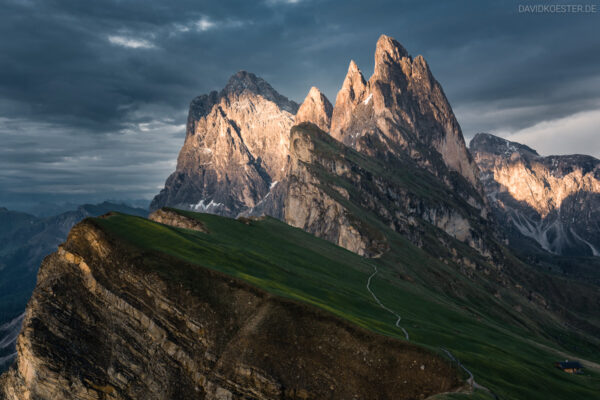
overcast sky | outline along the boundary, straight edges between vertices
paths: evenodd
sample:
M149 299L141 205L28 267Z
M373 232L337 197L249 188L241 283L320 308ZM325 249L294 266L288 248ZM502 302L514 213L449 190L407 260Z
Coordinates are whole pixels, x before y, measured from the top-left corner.
M268 0L262 1L40 0L0 0L0 205L18 209L39 201L99 201L105 199L150 199L163 186L165 178L174 170L177 153L183 142L187 105L194 96L222 88L230 75L242 69L256 73L272 84L279 92L300 103L312 85L318 86L333 101L342 83L350 60L354 58L367 77L372 73L375 41L383 33L395 37L415 56L422 53L445 90L468 141L475 132L488 132L526 143L543 154L585 153L600 157L600 12L588 14L520 14L518 4L550 4L545 0L529 1L368 1Z

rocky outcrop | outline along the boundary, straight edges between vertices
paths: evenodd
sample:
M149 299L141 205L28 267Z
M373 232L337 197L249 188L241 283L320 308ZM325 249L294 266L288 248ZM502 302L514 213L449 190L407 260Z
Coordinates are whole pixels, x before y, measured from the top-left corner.
M364 97L366 89L366 83L363 75L356 63L352 60L349 65L347 73L341 88L337 95L334 109L332 113L331 132L332 136L338 140L343 142L345 137L349 137L353 134L348 132L349 122L354 119L352 113L361 102Z
M17 364L0 379L0 400L87 399L261 399L415 399L451 390L460 386L456 369L444 360L413 345L369 332L316 308L274 296L231 277L193 265L187 265L163 255L141 251L111 236L92 220L86 220L71 231L68 241L44 261L39 274L37 287L28 306L18 344ZM170 270L168 277L153 270L153 265L160 265L161 271ZM186 281L178 281L180 271L185 271Z
M330 128L333 109L333 107L324 94L322 94L318 88L312 87L304 101L301 105L295 117L295 123L299 124L303 122L310 122L314 124L324 131L328 132Z
M347 208L335 197L341 196L347 200L350 195L343 187L331 185L328 189L333 189L338 196L332 196L331 192L323 187L323 183L314 172L313 167L328 165L328 160L315 149L315 141L310 133L325 136L325 132L319 132L316 126L309 124L303 124L292 129L291 142L291 160L284 207L284 221L293 226L298 227L319 237L326 239L360 255L375 257L382 255L389 247L382 233L364 231L361 227L358 219L354 218ZM332 170L327 172L343 175L349 171L349 165L339 162L331 166Z
M335 140L312 124L305 123L292 127L288 178L283 184L286 193L282 218L287 223L330 241L358 254L375 258L386 252L389 247L384 231L386 226L402 234L418 246L424 246L431 224L452 237L473 247L486 257L490 256L484 233L486 221L479 215L479 211L464 201L461 196L440 185L435 176L421 170L410 161L397 159L381 160L359 153ZM374 224L368 213L383 225ZM399 171L390 175L386 170Z
M178 213L168 209L163 208L155 211L150 214L148 218L153 221L166 225L172 226L180 228L198 231L206 233L209 233L205 226L199 221L195 219L186 217Z
M534 240L545 250L556 254L569 255L591 255L600 256L600 230L598 224L600 217L600 160L584 155L551 156L543 157L529 147L488 134L479 133L473 138L470 144L471 151L482 172L481 177L487 195L499 220L510 238L515 242L524 236Z
M0 373L4 372L12 363L16 354L15 343L27 303L35 286L37 273L40 264L47 255L56 250L57 246L65 240L70 229L78 222L87 217L102 215L112 210L135 215L147 216L146 210L129 207L122 204L105 202L97 205L88 204L80 206L75 210L65 212L55 216L44 218L40 218L18 212L0 209L0 365Z
M383 34L377 42L374 72L367 83L356 65L352 60L342 88L337 97L332 119L331 132L333 137L361 151L371 153L378 151L407 154L415 160L423 167L440 176L445 174L436 158L441 157L442 164L452 171L456 171L474 187L480 190L477 174L477 168L465 145L460 127L439 83L435 79L422 55L413 59L397 41ZM368 142L364 136L381 135L384 149L374 149L368 146Z
M168 178L164 188L151 204L153 210L166 206L231 216L235 216L249 208L255 207L267 194L274 183L282 179L287 160L289 144L289 134L298 106L278 93L265 81L248 72L240 71L232 77L222 92L212 92L194 99L190 106L185 143L179 155L176 171Z

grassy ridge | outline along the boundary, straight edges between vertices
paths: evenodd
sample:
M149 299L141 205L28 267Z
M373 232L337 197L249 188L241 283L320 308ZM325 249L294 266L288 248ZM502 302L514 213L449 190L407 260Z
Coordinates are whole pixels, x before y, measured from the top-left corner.
M366 281L376 266L381 271L372 282L372 288L385 305L402 315L402 325L408 330L412 341L441 353L440 346L449 349L474 373L477 382L489 388L502 399L597 399L600 392L600 375L587 369L585 376L572 376L554 369L552 363L560 358L557 353L536 345L536 341L555 348L547 339L535 336L517 323L508 323L500 318L488 317L470 305L469 292L462 303L424 285L419 278L419 268L434 268L454 279L464 279L442 263L398 237L394 250L380 259L366 259L271 218L253 221L249 224L218 216L179 211L186 216L200 220L209 230L209 234L170 227L140 218L120 214L93 221L103 230L135 245L149 257L152 252L160 252L205 268L217 270L244 280L277 295L309 303L375 332L405 340L402 331L394 326L396 317L378 306L366 289ZM174 279L194 290L193 271L172 265L148 263L166 279ZM492 398L489 394L479 391L467 397L479 399ZM454 399L468 396L453 394L444 397Z

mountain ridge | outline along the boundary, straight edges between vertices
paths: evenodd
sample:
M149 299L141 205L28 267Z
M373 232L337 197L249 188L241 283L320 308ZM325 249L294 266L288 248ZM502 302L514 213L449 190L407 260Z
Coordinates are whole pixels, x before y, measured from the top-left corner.
M600 256L600 230L598 224L600 216L597 211L600 207L600 161L592 156L578 155L561 155L541 156L534 150L524 145L487 134L478 134L471 140L470 147L483 173L482 180L488 197L498 219L513 242L518 242L518 237L525 237L533 240L544 250L554 254L565 255L584 255Z

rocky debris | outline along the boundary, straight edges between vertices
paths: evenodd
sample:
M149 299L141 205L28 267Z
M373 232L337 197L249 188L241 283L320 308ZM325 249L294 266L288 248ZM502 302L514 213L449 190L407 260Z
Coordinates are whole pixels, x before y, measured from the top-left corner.
M481 171L481 179L487 196L498 219L508 235L514 241L519 239L523 235L535 241L545 250L556 254L569 255L600 255L600 234L597 223L600 218L600 160L590 156L578 155L552 156L543 157L527 146L488 134L480 133L471 140L470 148Z
M171 210L164 208L162 208L151 213L148 218L153 221L163 224L175 227L199 231L205 233L209 233L205 226L200 221L190 218L184 216Z
M236 216L243 211L256 206L268 193L273 183L283 178L289 150L289 131L294 122L294 115L298 109L297 105L278 93L265 81L248 72L242 71L234 75L223 90L198 97L191 102L188 119L186 139L179 155L176 171L168 178L164 189L156 196L151 205L152 210L167 206L231 216Z
M456 369L438 356L410 344L369 332L316 308L274 296L240 281L213 271L140 251L108 235L88 219L72 230L66 243L55 253L46 258L40 270L37 287L27 309L18 343L17 365L0 378L0 400L38 399L213 399L297 399L324 398L415 399L453 390L461 386ZM148 268L154 261L170 271L185 269L194 282L182 282L173 277L166 279Z
M298 110L295 119L295 123L298 124L304 122L310 122L314 124L324 131L328 132L330 128L333 109L333 107L324 94L322 94L318 88L312 87L304 101Z

